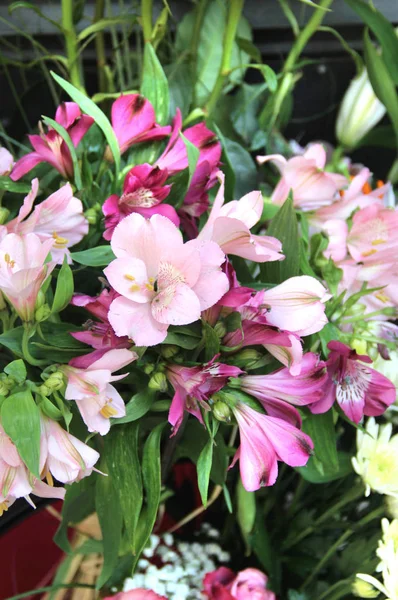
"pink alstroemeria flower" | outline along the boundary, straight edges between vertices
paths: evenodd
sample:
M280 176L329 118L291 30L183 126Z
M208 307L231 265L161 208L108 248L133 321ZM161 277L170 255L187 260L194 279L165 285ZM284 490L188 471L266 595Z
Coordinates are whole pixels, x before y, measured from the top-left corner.
M55 266L55 262L44 263L55 242L52 238L42 242L36 234L30 233L23 235L9 233L0 241L0 289L23 321L33 321L37 296L42 285L51 273Z
M111 122L122 154L133 145L141 142L153 140L159 140L170 134L171 130L171 126L166 126L162 127L156 124L156 117L154 109L152 105L149 101L139 94L125 94L116 99L112 106L111 113ZM107 152L107 158L111 156L110 152Z
M5 148L4 147L0 147L0 176L6 176L10 174L14 165L14 161L13 157L9 151Z
M221 184L207 221L199 234L198 238L204 240L214 240L226 254L236 255L255 262L281 261L285 256L281 254L282 246L281 242L275 238L264 235L252 235L250 229L260 220L263 208L262 192L254 191L247 194L238 201L234 201L224 204L224 183L225 177L223 173L219 172L218 177Z
M164 185L168 177L168 172L166 169L162 170L158 167L154 167L148 164L142 164L132 168L126 176L123 187L123 193L121 197L114 194L106 200L102 208L105 219L105 231L103 236L106 240L110 240L117 224L125 217L134 212L138 213L147 218L155 214L161 214L167 217L177 226L179 226L180 221L176 211L171 205L161 203L170 193L171 185Z
M108 317L109 308L113 300L119 296L114 290L105 289L96 297L92 297L82 294L75 294L70 302L74 306L84 307L87 311L100 320L98 321L88 320L84 325L86 331L70 333L73 337L81 342L89 345L94 348L94 351L85 355L76 357L71 360L69 364L74 367L85 369L89 367L92 363L99 359L107 352L112 349L131 348L131 343L126 336L120 337L116 336L109 322Z
M363 416L378 416L384 413L388 407L395 402L396 392L394 384L382 374L368 366L372 361L367 355L359 355L349 347L340 342L333 341L328 344L330 353L326 362L329 380L325 388L325 394L324 399L309 406L310 410L316 414L326 412L336 401L348 418L358 424Z
M125 416L125 405L123 399L111 383L124 378L127 374L113 376L112 372L121 369L138 358L137 353L124 349L114 349L109 351L85 369L80 369L70 366L61 366L60 368L67 378L68 382L65 394L65 400L75 400L84 422L90 432L97 432L104 436L110 429L110 418L119 418Z
M212 361L205 365L194 367L185 367L181 365L172 364L167 367L166 374L175 392L170 408L169 415L169 421L173 426L173 432L176 433L182 421L185 410L203 422L200 410L201 405L205 410L209 410L208 400L211 395L217 392L224 387L230 377L237 377L244 372L236 367Z
M290 191L292 191L294 206L304 211L311 211L332 204L338 191L348 186L348 180L342 175L324 171L326 160L326 152L321 144L311 144L302 156L295 156L287 161L282 155L257 156L257 160L260 165L270 161L277 167L281 174L281 178L274 191L271 198L274 204L281 205L287 200Z
M68 248L80 242L88 232L89 227L88 222L84 216L82 202L73 196L73 190L68 182L42 202L36 205L32 211L33 203L37 195L39 184L38 179L33 179L31 192L26 197L17 217L5 225L8 233L15 233L22 235L29 233L35 233L43 242L48 239L53 239L52 257L58 264L62 264L65 255L71 260Z
M127 335L139 346L149 346L159 344L166 338L169 325L182 325L191 323L199 319L202 311L214 305L225 293L229 286L227 276L221 271L220 266L225 260L225 256L217 244L195 239L184 244L181 233L170 220L160 215L154 215L148 220L138 214L131 214L118 224L114 232L111 242L112 249L117 258L103 271L111 285L121 296L112 302L109 313L109 320L117 336Z
M34 506L32 501L28 495L32 493L41 497L63 499L65 494L64 488L56 488L48 485L32 476L27 469L18 453L17 449L0 424L0 517L13 504L16 499L23 497ZM40 459L40 471L44 465L43 455Z
M240 436L240 446L237 451L230 468L232 468L239 459L241 477L244 488L248 491L255 491L264 486L269 486L275 483L278 472L278 461L282 461L292 467L305 466L313 450L313 444L311 438L296 427L282 419L260 413L245 404L240 402L231 407L238 424Z
M66 431L56 422L42 415L41 419L42 427L41 454L46 458L42 470L42 476L50 479L50 474L62 483L69 484L90 475L94 466L100 457L99 453Z
M150 590L138 588L127 592L120 592L115 595L104 598L104 600L167 600L167 597L161 596Z
M285 409L285 403L297 406L303 406L323 400L325 393L325 385L328 380L328 376L324 362L320 361L318 356L312 353L305 353L301 363L301 370L299 375L293 376L286 367L265 375L244 375L234 382L234 387L238 386L243 391L257 398L261 403L267 412L273 416L282 416ZM276 412L280 407L281 413Z
M239 572L237 575L231 570L225 567L220 567L214 571L207 573L204 578L203 583L204 588L203 593L211 600L276 600L275 594L267 588L268 577L263 573L257 569L249 568Z
M27 154L17 161L10 176L14 181L18 180L35 167L42 162L46 162L53 166L64 178L69 179L73 178L73 164L70 152L62 137L53 129L50 126L46 134L40 121L39 125L40 135L28 135L30 142L34 149L34 152ZM73 102L64 102L57 109L55 117L55 121L65 128L69 135L74 146L77 147L80 142L88 130L94 122L93 118L87 115L81 113L79 106Z

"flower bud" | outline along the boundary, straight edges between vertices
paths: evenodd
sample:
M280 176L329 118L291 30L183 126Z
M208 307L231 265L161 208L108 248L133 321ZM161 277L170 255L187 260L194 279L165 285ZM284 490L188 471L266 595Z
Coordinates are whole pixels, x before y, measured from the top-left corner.
M161 348L161 354L164 358L168 359L172 358L178 354L179 350L180 350L178 346L165 344Z
M0 223L1 225L5 223L8 219L10 212L7 208L3 207L0 207Z
M386 109L376 96L374 92L368 77L367 70L364 68L359 76L354 78L346 92L340 107L336 123L336 137L343 146L350 148L355 147L358 143L382 118L386 114Z
M258 364L264 356L260 352L254 349L250 348L246 348L238 352L234 357L234 365L241 368L249 370L257 368L262 365Z
M165 374L160 372L158 372L151 376L148 384L148 388L154 391L160 391L165 392L167 389L167 379Z
M89 208L88 210L84 212L84 215L87 220L89 224L94 225L96 224L98 219L98 215L96 209L94 208Z
M7 396L9 392L9 391L8 387L3 383L5 382L0 382L0 396Z
M366 341L361 339L356 338L350 342L350 344L351 348L355 350L358 354L363 355L367 354L368 348L367 343Z
M64 385L64 378L63 373L59 371L56 371L50 375L47 380L46 380L44 385L52 392L61 389Z
M41 395L45 396L49 396L52 392L53 391L49 388L48 388L46 384L43 384L38 388Z
M220 421L227 422L228 424L231 420L231 411L228 405L221 401L217 401L213 407L213 415Z
M51 310L48 304L45 304L39 307L35 312L35 318L36 322L38 322L45 321L50 315L51 314Z
M367 354L372 360L373 361L375 361L379 355L379 352L376 344L374 344L370 343L369 345L368 343Z
M218 337L221 339L226 335L227 331L226 327L224 323L219 321L220 322L217 322L214 328L214 330Z
M370 583L363 580L357 577L354 582L352 586L352 591L353 595L362 598L377 598L379 595L379 591L373 587Z
M152 363L147 363L143 368L144 373L148 375L149 375L154 371L155 367Z

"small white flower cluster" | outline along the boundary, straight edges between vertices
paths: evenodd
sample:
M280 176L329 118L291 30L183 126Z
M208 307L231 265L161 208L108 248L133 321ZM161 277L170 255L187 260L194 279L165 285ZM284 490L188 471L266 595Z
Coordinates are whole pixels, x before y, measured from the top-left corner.
M201 591L203 587L203 579L205 574L216 569L221 564L230 562L230 554L224 551L216 541L219 537L219 532L208 524L203 524L201 530L195 535L209 539L205 543L176 541L172 535L167 533L160 537L156 535L151 535L150 543L143 553L143 557L139 560L137 571L132 577L125 580L122 591L128 591L138 588L150 589L160 595L164 595L170 600L199 600L203 598Z

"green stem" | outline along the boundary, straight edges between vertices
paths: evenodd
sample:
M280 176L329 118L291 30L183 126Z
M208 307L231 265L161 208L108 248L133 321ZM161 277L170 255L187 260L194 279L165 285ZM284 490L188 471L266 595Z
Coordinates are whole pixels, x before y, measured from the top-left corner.
M48 363L42 360L35 359L31 354L29 348L29 340L32 334L31 326L27 323L24 323L24 330L22 340L22 353L25 360L30 364L34 366L40 367Z
M153 0L142 0L141 5L141 12L142 26L144 38L144 42L150 42L152 35L152 20L153 4Z
M73 21L73 0L62 0L62 26L64 30L65 40L66 55L68 62L68 67L71 83L78 89L83 90L84 88L82 81L80 66L78 56L78 42Z
M292 71L296 62L304 49L309 40L314 34L322 22L328 8L332 4L333 0L320 0L318 7L314 12L308 22L299 34L290 51L282 69L283 76L274 99L274 112L271 125L272 127L277 116L282 103L292 84ZM266 105L260 115L260 125L265 126L269 108Z
M240 20L244 4L244 0L230 0L229 5L229 10L224 38L222 59L220 68L215 85L212 91L206 107L206 111L209 116L211 114L221 94L225 81L231 70L231 62L233 46L235 40L237 28Z
M107 80L105 71L106 65L106 59L105 42L104 35L103 31L97 31L95 38L96 55L97 63L99 92L107 92ZM105 6L105 0L96 0L95 9L94 20L94 24L103 18L104 18Z

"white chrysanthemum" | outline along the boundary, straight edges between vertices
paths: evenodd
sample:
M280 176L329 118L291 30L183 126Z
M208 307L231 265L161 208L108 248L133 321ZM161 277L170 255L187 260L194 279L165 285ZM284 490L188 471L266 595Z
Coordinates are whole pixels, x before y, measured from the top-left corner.
M383 535L381 540L379 540L378 547L376 553L381 561L377 567L376 571L382 572L382 571L395 563L395 564L398 569L398 519L395 519L389 523L388 519L384 518L381 523L382 525Z
M359 474L366 486L366 497L373 491L381 494L393 496L398 498L398 434L391 437L392 431L392 426L390 423L380 426L376 422L372 416L366 423L366 432L359 430L357 432L357 455L351 460L355 471Z

